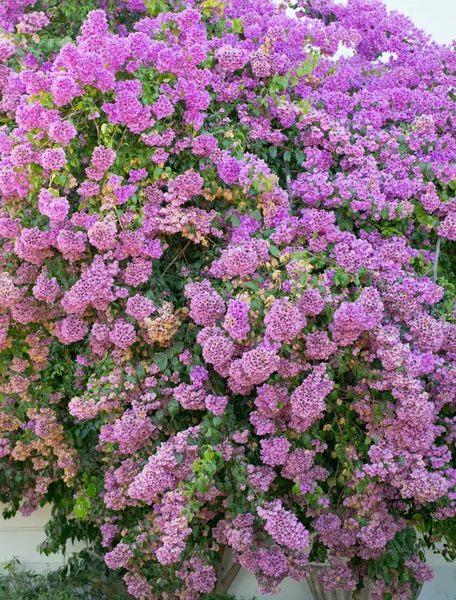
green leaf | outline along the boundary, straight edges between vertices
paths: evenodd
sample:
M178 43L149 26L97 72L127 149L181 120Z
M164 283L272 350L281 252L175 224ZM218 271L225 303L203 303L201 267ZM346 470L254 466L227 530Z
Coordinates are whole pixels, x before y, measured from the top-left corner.
M181 354L184 348L184 342L180 341L176 341L172 346L173 354Z
M84 519L87 515L89 505L87 500L83 498L78 498L75 505L73 509L73 511L76 517L80 519Z
M278 258L280 257L280 253L279 249L275 246L274 245L270 245L269 248L269 253Z
M338 271L340 272L337 272L334 278L334 282L337 284L341 285L342 287L346 287L349 283L350 282L350 278L348 274L343 271Z
M301 166L305 159L305 154L301 151L297 151L295 155L296 163Z
M164 418L164 411L161 409L157 411L154 416L154 419L156 423L160 423Z
M358 483L356 487L356 492L359 494L364 490L367 484L367 481L363 480Z
M167 411L170 416L172 416L179 412L179 407L180 407L179 403L175 400L174 399L170 401L167 406Z
M95 497L97 492L96 486L92 483L87 487L86 492L87 496L91 497Z
M295 483L292 489L292 492L297 496L301 496L302 494L300 487L300 483L298 482L296 483Z
M146 372L143 366L142 365L138 365L135 370L138 376L138 377L143 378L146 374Z
M270 146L268 152L272 159L275 159L277 156L277 148L274 146Z
M244 29L242 19L240 18L236 18L232 19L232 29L233 33L244 33Z
M380 213L382 218L383 219L387 220L389 217L389 208L388 206L384 206Z
M162 372L167 367L168 363L168 358L165 353L158 353L154 355L153 361L159 368Z

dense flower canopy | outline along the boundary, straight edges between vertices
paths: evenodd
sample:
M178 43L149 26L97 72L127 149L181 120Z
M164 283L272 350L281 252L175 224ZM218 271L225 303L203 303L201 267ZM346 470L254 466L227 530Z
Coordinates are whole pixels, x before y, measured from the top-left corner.
M304 579L313 560L328 564L323 578L328 588L361 589L367 577L374 579L373 599L408 600L432 574L423 561L423 546L438 543L446 558L456 557L456 316L453 311L454 281L447 267L456 235L456 55L452 47L439 46L404 17L373 0L300 0L292 15L269 0L88 2L68 25L62 6L33 0L6 0L0 9L0 271L0 500L28 515L43 502L54 502L54 516L47 529L49 553L76 536L101 541L109 568L122 570L131 595L141 600L172 599L195 600L230 581L220 567L225 547L232 550L234 563L254 572L263 592L276 592L284 578Z

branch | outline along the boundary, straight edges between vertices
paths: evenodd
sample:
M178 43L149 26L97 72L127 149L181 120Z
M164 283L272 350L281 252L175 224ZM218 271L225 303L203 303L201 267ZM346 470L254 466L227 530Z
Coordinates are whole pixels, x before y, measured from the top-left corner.
M288 161L284 161L285 174L286 180L286 184L289 198L290 202L292 201L291 184L292 180L291 178L290 165Z
M437 279L438 265L440 252L441 244L441 237L438 237L436 246L435 253L433 268L433 283L437 283Z
M191 240L188 240L188 241L182 249L168 265L164 271L163 271L162 275L165 275L166 273L170 268L182 254L184 254L186 249L187 249L191 242Z
M224 580L217 581L216 592L221 593L225 593L228 591L239 572L242 566L238 563L233 563L230 568L227 574L223 579Z
M100 143L101 143L101 141L100 130L97 122L97 118L95 114L95 113L90 112L90 114L93 118L90 120L94 123L97 133L97 138Z
M118 145L116 149L116 152L118 152L121 147L123 143L124 137L127 131L127 127L125 127Z
M224 556L226 547L224 544L220 544L219 550L220 558L220 562L216 565L215 569L216 573L216 590L218 590L219 585L223 584L222 583L223 561Z

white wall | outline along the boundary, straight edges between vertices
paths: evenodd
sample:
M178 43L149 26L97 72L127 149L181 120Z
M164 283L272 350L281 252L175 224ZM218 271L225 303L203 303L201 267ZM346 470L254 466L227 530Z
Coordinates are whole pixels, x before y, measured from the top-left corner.
M440 43L450 43L456 39L456 0L383 0L390 10L397 10L411 17L415 24L433 36L436 41Z
M37 510L28 517L23 517L20 513L11 519L5 520L0 517L0 565L12 560L14 558L19 559L22 567L39 572L57 568L64 564L65 557L60 554L47 556L39 553L37 548L45 539L43 528L51 515L51 510L49 505ZM3 508L0 504L0 516ZM80 543L78 549L84 546Z

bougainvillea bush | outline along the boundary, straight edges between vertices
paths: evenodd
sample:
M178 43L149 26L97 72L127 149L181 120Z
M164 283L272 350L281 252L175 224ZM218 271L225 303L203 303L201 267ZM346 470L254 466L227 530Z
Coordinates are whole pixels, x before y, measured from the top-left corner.
M5 1L0 10L0 195L1 501L26 515L46 501L55 505L43 550L51 553L73 538L85 538L102 545L108 567L121 570L130 593L139 600L197 599L215 591L225 592L241 566L255 573L263 593L277 592L283 578L304 579L313 561L325 564L324 585L358 591L372 578L374 600L409 600L432 575L422 549L436 545L447 559L456 557L456 327L454 278L447 268L456 236L456 55L452 47L437 45L407 19L373 0L349 0L346 6L327 0L301 0L291 13L269 0L66 2ZM221 560L230 548L234 565L224 571Z

